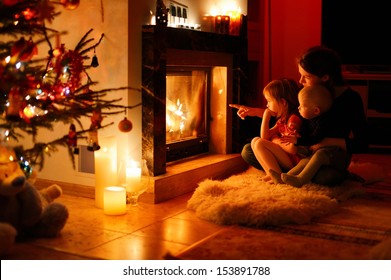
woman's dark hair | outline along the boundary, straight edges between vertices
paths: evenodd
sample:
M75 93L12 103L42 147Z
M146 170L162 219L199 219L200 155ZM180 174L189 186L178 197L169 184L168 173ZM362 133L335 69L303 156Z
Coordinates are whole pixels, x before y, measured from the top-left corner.
M342 86L346 84L343 77L342 72L342 66L340 58L338 54L333 50L324 46L315 46L310 48L298 59L297 63L307 72L311 74L322 78L325 74L329 76L329 80L326 86L330 88L337 86Z

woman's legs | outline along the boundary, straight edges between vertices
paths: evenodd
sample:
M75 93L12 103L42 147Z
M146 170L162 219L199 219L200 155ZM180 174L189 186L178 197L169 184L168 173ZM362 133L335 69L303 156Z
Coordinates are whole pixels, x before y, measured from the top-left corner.
M312 180L312 182L318 184L328 186L335 186L340 184L347 178L349 173L347 169L345 170L340 170L332 166L322 166L316 174Z
M255 155L251 147L251 144L249 143L247 144L245 144L242 150L241 155L244 161L245 161L250 165L256 168L256 169L263 170L262 166L260 164L255 156Z
M341 184L348 176L349 174L348 168L351 161L351 155L349 154L347 155L340 151L336 151L336 155L333 159L333 165L329 166L322 166L316 174L312 180L313 183L329 186L333 186Z

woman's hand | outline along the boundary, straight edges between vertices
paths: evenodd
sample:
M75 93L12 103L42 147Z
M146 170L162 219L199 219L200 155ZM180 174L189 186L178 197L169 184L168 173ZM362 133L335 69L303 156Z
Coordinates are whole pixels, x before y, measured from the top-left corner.
M297 137L292 135L285 135L281 137L281 142L284 143L288 143L297 144Z
M280 137L276 137L271 140L271 141L276 144L277 144L285 151L289 153L294 154L297 152L297 147L292 143L285 141Z
M346 143L345 139L341 138L324 138L320 143L313 145L310 148L313 152L317 150L322 147L327 146L338 146L342 148L344 150L346 150Z
M243 105L235 104L229 104L229 107L233 108L238 109L237 114L243 121L247 116L253 116L262 117L265 109L264 108L248 107Z

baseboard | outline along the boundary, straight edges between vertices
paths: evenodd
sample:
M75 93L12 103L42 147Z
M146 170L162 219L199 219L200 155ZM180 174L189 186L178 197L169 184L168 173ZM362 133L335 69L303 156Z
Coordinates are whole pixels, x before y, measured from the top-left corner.
M57 181L44 179L38 179L40 178L36 179L35 186L39 189L47 187L51 185L55 184L59 185L62 189L64 194L81 197L84 197L94 199L95 197L95 191L94 186L89 186L76 184Z

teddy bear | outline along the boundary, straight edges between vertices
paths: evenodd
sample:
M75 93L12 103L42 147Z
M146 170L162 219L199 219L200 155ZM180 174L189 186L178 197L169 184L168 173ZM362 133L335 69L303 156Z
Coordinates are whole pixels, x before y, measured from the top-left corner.
M0 144L0 256L10 253L17 238L22 237L56 237L61 232L67 221L69 214L66 205L53 201L63 193L61 187L55 184L43 189L38 190L34 185L30 179L27 179L16 158L14 150Z

